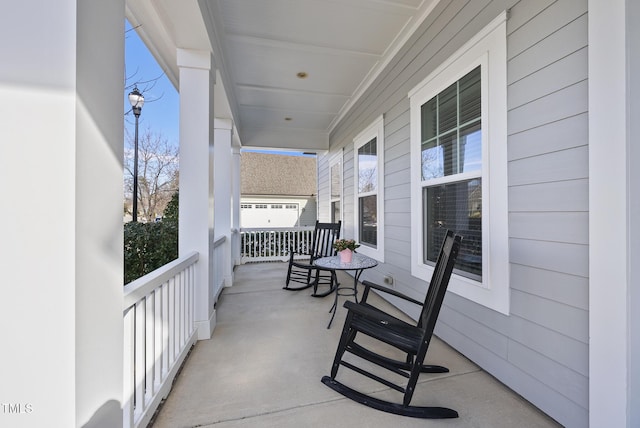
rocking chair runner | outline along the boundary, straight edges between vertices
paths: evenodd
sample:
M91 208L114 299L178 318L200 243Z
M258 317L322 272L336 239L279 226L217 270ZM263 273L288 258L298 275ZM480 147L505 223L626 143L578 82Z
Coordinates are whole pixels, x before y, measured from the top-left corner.
M435 373L448 372L448 368L423 364L460 245L461 237L447 230L438 258L424 303L412 299L394 290L379 286L367 281L362 282L365 288L360 303L347 301L344 305L348 312L331 371L331 376L322 377L323 383L348 398L376 409L391 413L418 418L456 418L459 414L454 410L441 407L423 407L410 405L420 372ZM335 379L340 365L344 366L398 391L404 394L402 404L381 400L349 388ZM371 287L421 306L422 310L417 325L410 324L390 315L366 302ZM398 385L348 361L342 359L345 352L349 352L361 358L408 379L406 387ZM406 354L406 361L398 361L379 354L355 342L358 332L371 337Z
M336 255L336 251L333 247L333 243L340 237L341 221L334 223L322 223L316 221L311 247L304 253L291 250L287 275L286 282L284 289L293 291L305 289L313 286L313 296L318 297L322 297L331 293L337 284L334 284L330 272L322 272L314 266L314 261L319 258ZM326 292L318 295L317 290L319 285L328 285L330 289ZM307 258L300 260L295 260L294 257L300 254L305 254ZM295 282L303 284L302 286L293 287L289 287L290 282Z

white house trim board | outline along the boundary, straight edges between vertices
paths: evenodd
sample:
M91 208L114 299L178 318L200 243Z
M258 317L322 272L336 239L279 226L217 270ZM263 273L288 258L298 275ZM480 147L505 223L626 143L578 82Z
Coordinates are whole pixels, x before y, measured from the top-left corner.
M507 128L506 23L507 13L505 12L488 25L413 89L409 92L411 111L411 218L412 230L417 231L412 239L411 264L412 275L419 278L430 278L434 268L422 262L423 243L422 193L421 174L421 140L420 129L422 105L479 65L481 66L482 104L482 198L483 202L482 225L483 232L482 247L482 282L453 274L449 287L450 291L502 313L509 315L509 274L507 180Z
M630 366L633 355L629 354L631 326L629 322L631 309L630 304L630 257L629 234L639 220L629 217L630 201L630 171L629 158L631 119L628 114L632 76L628 75L629 53L626 42L630 34L625 12L630 2L619 0L605 2L589 0L589 234L590 243L589 248L589 327L590 337L589 360L589 418L591 426L631 426ZM637 408L633 417L638 418Z

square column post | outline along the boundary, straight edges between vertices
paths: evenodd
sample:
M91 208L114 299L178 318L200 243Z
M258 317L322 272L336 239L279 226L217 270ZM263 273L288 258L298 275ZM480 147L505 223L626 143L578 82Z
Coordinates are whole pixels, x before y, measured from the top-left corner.
M636 162L640 157L637 150L640 109L637 101L639 93L640 45L638 41L639 32L636 25L640 12L636 2L631 0L612 0L607 2L588 0L589 48L589 331L589 426L637 427L640 421L640 366L638 362L640 350L638 328L640 297L637 279L640 275L637 262L640 251L638 180Z
M232 230L236 231L232 235L232 258L234 266L240 264L241 260L240 241L240 225L241 184L241 156L240 147L234 146L232 150Z
M216 239L224 236L226 239L222 246L223 257L221 257L222 265L215 268L222 270L223 285L228 287L232 285L231 230L232 196L231 190L232 174L232 151L231 147L232 143L233 123L230 119L222 119L216 118L214 121L214 138L215 142L214 161L214 190L215 196L214 209L215 213L214 220L214 228L216 232Z
M215 326L214 293L214 278L211 266L213 258L214 217L213 204L213 163L211 159L214 135L212 126L215 74L211 52L185 49L177 49L177 60L180 72L180 190L179 213L179 252L180 256L194 250L200 253L200 260L197 265L197 276L195 302L195 316L199 340L209 339Z
M124 54L124 0L105 1L93 0L37 0L28 2L13 2L0 17L0 38L5 41L0 69L0 136L3 152L0 156L1 198L7 205L0 212L0 269L3 273L3 291L0 307L3 349L0 370L0 427L122 427L123 368L123 225L122 221ZM29 22L32 30L24 31L24 22Z

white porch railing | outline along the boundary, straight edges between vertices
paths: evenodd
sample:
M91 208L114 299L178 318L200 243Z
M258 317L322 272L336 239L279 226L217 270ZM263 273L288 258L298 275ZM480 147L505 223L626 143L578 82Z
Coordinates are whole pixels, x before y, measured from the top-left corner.
M299 253L306 253L311 245L314 227L308 227L282 228L241 228L241 263L272 261L287 261L289 258L289 251L293 250Z
M143 427L147 425L161 401L169 394L174 377L196 339L194 316L195 266L199 257L198 253L194 252L187 256L174 261L127 285L124 290L124 400L124 428Z

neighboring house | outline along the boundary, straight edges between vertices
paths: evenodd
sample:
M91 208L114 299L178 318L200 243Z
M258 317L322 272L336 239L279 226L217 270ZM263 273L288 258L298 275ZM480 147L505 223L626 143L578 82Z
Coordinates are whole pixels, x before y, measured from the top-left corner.
M242 228L314 226L317 216L317 205L316 201L317 185L316 175L317 173L316 156L298 156L242 151L241 156L241 189L240 224Z

